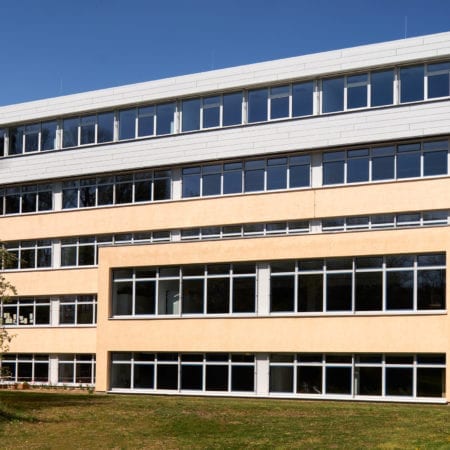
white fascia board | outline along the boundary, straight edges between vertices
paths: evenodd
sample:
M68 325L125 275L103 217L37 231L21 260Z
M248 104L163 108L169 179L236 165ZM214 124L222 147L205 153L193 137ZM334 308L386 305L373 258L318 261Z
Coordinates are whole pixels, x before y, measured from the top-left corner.
M215 130L189 133L158 138L153 138L71 149L3 158L0 165L0 185L23 183L70 177L80 177L93 174L158 167L175 167L180 165L211 161L297 151L307 151L354 145L365 145L403 139L419 139L425 137L448 136L450 132L450 100L406 105L393 108L384 108L348 113L274 122Z
M411 38L332 51L216 70L105 89L0 107L0 126L29 121L111 109L118 107L170 100L175 98L236 89L292 80L298 80L335 74L348 71L382 67L398 64L405 64L432 58L443 58L450 55L450 32Z

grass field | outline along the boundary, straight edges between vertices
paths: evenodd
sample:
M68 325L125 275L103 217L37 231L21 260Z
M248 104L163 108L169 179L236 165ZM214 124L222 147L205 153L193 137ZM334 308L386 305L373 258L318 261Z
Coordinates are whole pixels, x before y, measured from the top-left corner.
M450 408L446 406L310 401L148 396L128 395L89 395L85 393L51 393L2 391L0 395L0 448L5 449L30 449L153 448L330 448L450 448Z

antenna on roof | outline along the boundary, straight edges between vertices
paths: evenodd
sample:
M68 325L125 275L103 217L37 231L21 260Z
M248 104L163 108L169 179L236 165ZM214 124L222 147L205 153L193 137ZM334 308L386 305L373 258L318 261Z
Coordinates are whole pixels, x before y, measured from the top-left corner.
M405 16L404 21L404 37L406 40L407 36L407 30L408 22L408 18L409 17Z
M215 69L215 49L213 49L211 53L211 70Z

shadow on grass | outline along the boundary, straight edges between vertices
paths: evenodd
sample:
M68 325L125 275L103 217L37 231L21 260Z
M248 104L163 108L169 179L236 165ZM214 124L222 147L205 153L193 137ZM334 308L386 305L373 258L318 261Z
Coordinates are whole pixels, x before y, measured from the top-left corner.
M39 420L31 414L48 408L88 407L97 406L108 403L108 399L106 396L81 394L53 393L25 392L0 392L0 422L15 421L17 420L31 422L36 422Z

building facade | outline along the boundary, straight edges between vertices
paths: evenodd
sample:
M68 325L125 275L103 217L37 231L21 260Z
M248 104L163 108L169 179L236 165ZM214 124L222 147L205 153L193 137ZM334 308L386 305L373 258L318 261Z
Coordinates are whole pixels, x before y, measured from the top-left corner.
M3 262L2 271L18 289L18 296L1 306L2 321L15 337L1 365L9 370L8 382L67 385L94 385L97 391L118 392L432 402L447 403L449 379L450 325L447 309L446 258L449 248L450 33L438 34L196 74L15 105L0 107L0 238L13 259Z

